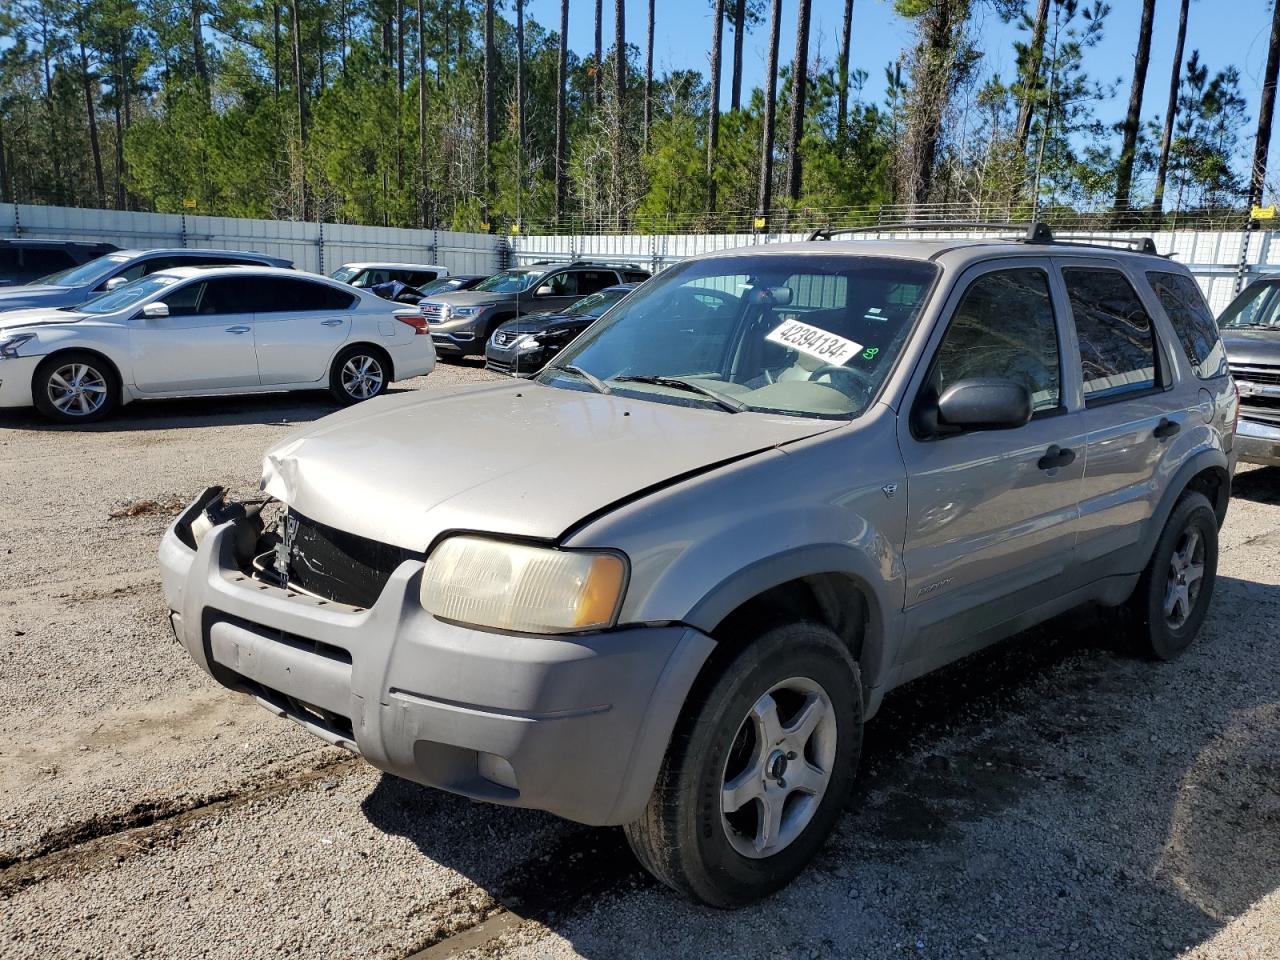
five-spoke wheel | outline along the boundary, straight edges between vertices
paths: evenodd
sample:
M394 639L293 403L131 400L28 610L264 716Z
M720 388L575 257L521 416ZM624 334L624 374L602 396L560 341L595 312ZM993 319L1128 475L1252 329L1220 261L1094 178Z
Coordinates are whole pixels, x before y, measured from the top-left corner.
M384 356L375 349L356 346L343 351L335 358L331 372L330 383L331 392L339 403L348 405L370 399L384 393L390 380L389 366Z

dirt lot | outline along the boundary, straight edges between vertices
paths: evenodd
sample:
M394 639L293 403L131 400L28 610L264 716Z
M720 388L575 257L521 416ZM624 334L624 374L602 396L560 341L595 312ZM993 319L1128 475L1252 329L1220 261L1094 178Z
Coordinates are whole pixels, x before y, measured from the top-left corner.
M1201 641L1181 662L1159 668L1116 655L1095 617L1065 618L894 694L869 729L861 782L849 811L819 861L792 887L764 904L731 915L688 906L643 876L617 831L593 831L538 814L482 805L388 778L214 685L190 664L170 638L154 562L158 538L176 510L209 482L254 492L262 449L293 426L330 412L323 397L142 404L91 430L56 429L29 415L0 411L0 890L0 955L7 957L517 956L522 957L1111 957L1280 958L1280 470L1242 470L1225 531L1217 596ZM442 366L419 390L487 376L473 368Z

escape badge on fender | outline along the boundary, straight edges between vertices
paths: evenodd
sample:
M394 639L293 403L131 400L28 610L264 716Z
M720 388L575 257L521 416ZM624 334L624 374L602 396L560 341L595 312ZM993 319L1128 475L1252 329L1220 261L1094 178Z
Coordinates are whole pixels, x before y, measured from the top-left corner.
M767 340L791 348L832 365L842 365L863 349L862 345L795 319L785 321L765 336Z

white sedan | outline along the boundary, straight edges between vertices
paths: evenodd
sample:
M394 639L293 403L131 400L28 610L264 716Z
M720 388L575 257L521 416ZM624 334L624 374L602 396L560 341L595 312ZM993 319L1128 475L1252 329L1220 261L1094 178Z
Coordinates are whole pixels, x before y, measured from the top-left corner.
M427 374L434 368L435 355L426 322L418 311L399 307L370 293L326 278L283 269L252 267L188 267L156 273L113 290L75 308L21 310L0 314L0 407L36 407L47 416L63 422L86 422L103 418L121 404L144 398L226 395L328 388L339 403L350 404L380 395L392 381Z

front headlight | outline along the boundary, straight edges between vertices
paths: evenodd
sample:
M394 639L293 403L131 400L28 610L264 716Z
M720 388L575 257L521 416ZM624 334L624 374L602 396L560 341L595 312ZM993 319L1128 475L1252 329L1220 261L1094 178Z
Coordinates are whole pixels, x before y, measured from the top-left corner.
M564 551L470 536L456 536L443 541L428 557L422 576L421 601L425 609L443 619L478 626L532 633L568 633L609 627L614 623L621 603L627 575L626 561L617 554Z
M470 306L468 307L450 307L448 315L450 319L459 318L468 318L480 315L488 308L485 306Z
M20 333L2 337L0 337L0 357L9 358L17 358L17 348L35 338L35 333Z
M517 342L516 347L517 351L525 352L540 349L542 345L539 335L533 334L527 335Z

